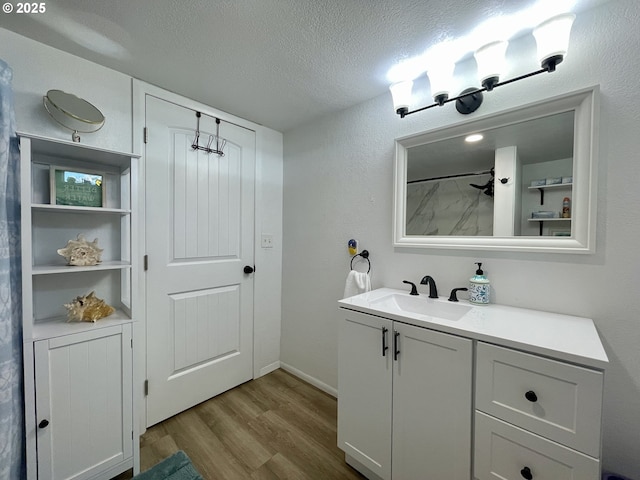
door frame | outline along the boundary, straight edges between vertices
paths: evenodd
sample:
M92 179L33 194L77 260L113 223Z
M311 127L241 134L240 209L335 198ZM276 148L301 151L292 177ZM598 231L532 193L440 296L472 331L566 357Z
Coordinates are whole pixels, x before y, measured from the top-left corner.
M254 191L254 262L257 266L254 278L253 329L253 378L258 378L280 367L280 339L282 276L282 200L283 178L283 145L281 133L200 103L185 97L136 79L132 79L132 142L133 152L141 156L139 172L140 185L138 191L138 241L139 259L143 259L146 243L145 179L146 175L144 133L146 96L150 95L165 101L229 122L256 132L256 153ZM134 422L138 422L140 434L146 432L146 404L143 385L146 377L146 275L143 268L138 268L138 279L132 279L134 293L140 304L137 309L140 317L134 324L134 336L136 344L134 350ZM273 235L274 248L262 249L260 242L262 233Z

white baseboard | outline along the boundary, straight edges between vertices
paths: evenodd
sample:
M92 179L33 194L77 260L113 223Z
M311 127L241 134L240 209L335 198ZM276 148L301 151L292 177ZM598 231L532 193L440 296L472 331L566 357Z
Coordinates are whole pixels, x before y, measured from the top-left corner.
M338 393L337 389L330 386L314 377L311 376L283 362L280 362L280 368L305 381L325 392L330 395L336 398Z
M257 378L261 377L276 370L281 367L281 363L280 361L276 361L271 364L264 367L259 370L259 373Z
M345 462L353 468L365 476L368 480L383 480L371 470L363 464L350 455L345 454Z

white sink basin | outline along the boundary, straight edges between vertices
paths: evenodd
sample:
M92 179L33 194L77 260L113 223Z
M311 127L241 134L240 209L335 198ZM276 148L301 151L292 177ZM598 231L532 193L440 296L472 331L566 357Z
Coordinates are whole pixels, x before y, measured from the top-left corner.
M411 296L407 294L392 293L383 297L373 300L369 303L373 307L383 309L390 312L396 312L400 314L407 314L407 313L439 318L452 321L458 321L471 310L471 306L435 299L431 299L426 296Z
M338 301L341 318L349 318L349 311L358 312L433 330L491 343L509 348L524 350L574 363L587 365L599 369L607 369L608 359L592 319L495 304L476 306L463 299L459 303L449 302L447 298L429 299L427 295L411 296L406 289L380 288Z

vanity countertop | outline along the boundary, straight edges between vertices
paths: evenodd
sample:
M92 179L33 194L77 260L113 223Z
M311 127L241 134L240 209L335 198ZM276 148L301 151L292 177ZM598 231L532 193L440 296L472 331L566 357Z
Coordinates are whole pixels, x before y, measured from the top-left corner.
M452 305L446 298L430 299L425 295L411 296L405 291L388 288L382 288L338 301L339 307L388 318L397 321L512 348L520 349L570 362L602 369L606 368L608 359L593 321L587 318L494 304L477 306L463 300L459 301L461 314L460 319L450 320L442 317L417 313L415 306L419 309L420 301L424 301L428 308L437 311L440 307L447 309ZM411 303L412 312L399 308L397 300L406 300Z

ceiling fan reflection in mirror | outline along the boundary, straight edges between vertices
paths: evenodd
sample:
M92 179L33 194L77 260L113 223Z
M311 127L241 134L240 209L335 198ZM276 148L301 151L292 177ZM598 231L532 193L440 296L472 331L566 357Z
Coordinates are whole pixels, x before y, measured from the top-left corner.
M67 93L62 90L49 90L43 98L43 103L44 107L50 116L60 125L72 131L72 140L75 142L80 142L80 137L79 133L92 133L98 131L104 124L105 118L101 111L89 102L72 94Z

